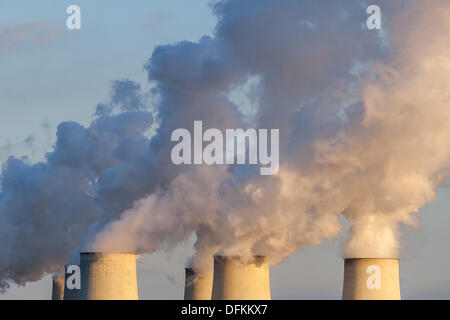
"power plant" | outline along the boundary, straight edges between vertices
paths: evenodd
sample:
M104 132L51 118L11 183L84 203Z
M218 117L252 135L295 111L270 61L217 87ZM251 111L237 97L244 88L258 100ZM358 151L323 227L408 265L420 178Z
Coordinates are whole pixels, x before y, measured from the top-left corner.
M81 289L67 289L68 280L72 273L67 271L68 266L65 266L65 276L52 276L52 300L139 300L136 269L136 253L108 253L82 252L80 256ZM217 254L214 258L214 274L198 275L193 268L185 268L184 300L271 300L270 286L269 267L264 256L255 256L250 263L245 262L239 257L230 257ZM391 258L346 258L344 265L344 276L342 300L401 300L399 277L399 260Z
M84 252L80 254L81 281L80 300L138 300L138 291L136 269L136 254L132 253L104 253Z
M399 277L399 260L386 258L385 259L373 258L353 258L349 259L345 259L343 293L342 300L401 300Z
M185 283L184 300L211 300L212 295L213 279L213 274L203 275L199 275L191 268L185 268Z
M65 279L64 276L56 276L56 275L52 277L52 300L63 300L64 298L64 283Z
M212 300L271 300L269 272L269 266L265 261L265 257L261 256L254 257L254 261L249 264L243 263L239 257L214 256L214 270L213 283Z

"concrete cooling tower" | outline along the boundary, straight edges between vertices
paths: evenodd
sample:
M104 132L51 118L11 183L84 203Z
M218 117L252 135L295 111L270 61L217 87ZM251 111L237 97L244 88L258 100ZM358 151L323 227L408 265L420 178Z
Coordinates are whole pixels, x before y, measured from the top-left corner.
M52 279L52 300L63 300L64 296L64 276L53 276Z
M399 278L399 259L356 258L353 259L345 259L344 278L343 292L342 299L345 300L401 300Z
M185 283L184 300L211 300L212 293L213 279L213 274L208 275L200 276L191 268L186 268Z
M68 288L68 281L70 281L71 274L72 273L68 271L68 265L66 265L65 268L64 290L64 300L79 300L80 289Z
M80 297L81 300L138 300L138 291L136 269L136 254L128 253L87 253L80 253L81 284Z
M238 258L234 258L222 256L214 256L214 263L213 289L212 300L271 300L270 290L269 267L265 261L265 257L259 256L255 258L253 263L249 264L245 264Z

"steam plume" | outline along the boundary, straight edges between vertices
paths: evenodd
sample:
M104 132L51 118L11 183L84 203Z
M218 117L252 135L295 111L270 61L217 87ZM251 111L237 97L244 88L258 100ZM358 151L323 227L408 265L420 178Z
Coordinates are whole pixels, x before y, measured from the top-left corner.
M450 4L445 0L378 1L383 13L383 32L365 30L367 3L342 0L225 0L214 3L213 9L219 20L213 37L156 48L146 66L149 80L155 86L151 93L157 128L155 136L147 137L153 118L138 84L126 81L114 83L111 102L98 106L95 119L89 128L68 122L60 125L54 150L43 163L31 164L24 160L11 158L3 168L0 202L0 254L10 259L0 261L0 278L5 288L10 281L21 283L34 280L64 264L70 252L81 247L99 251L132 251L147 253L171 247L195 234L197 238L194 267L201 272L211 268L211 254L238 255L245 259L264 254L272 265L280 262L303 245L320 243L337 235L343 229L338 217L343 214L351 224L350 238L344 247L346 257L393 257L399 255L399 224L418 225L414 213L435 197L435 191L448 178L450 171L450 24ZM191 128L195 120L201 120L207 128L272 128L280 128L280 172L275 176L260 176L257 166L174 166L170 159L170 134L177 128ZM235 92L243 99L233 98Z
M450 155L449 58L443 54L448 51L450 5L442 1L425 4L421 1L395 2L382 1L385 32L371 32L360 27L367 7L343 1L267 1L221 1L214 7L219 19L214 38L204 38L198 43L182 43L157 49L148 65L150 80L156 81L165 111L179 108L177 98L187 94L198 103L210 102L215 114L223 109L215 107L227 90L246 85L250 79L259 79L250 97L258 128L281 128L281 171L276 177L259 177L253 167L235 167L222 174L217 169L211 174L211 168L195 168L171 181L167 189L160 190L139 201L96 237L94 248L115 248L152 252L162 245L180 241L196 231L197 262L200 270L213 252L250 258L255 255L266 255L271 263L278 263L304 244L317 244L338 234L341 228L337 217L342 213L352 225L350 238L345 247L345 257L397 257L399 247L399 224L418 225L414 213L434 198L436 189L449 174ZM243 122L246 115L243 106L235 106L242 114ZM181 56L188 56L188 62L180 67ZM191 121L197 112L183 116ZM208 117L211 111L205 110L201 117Z

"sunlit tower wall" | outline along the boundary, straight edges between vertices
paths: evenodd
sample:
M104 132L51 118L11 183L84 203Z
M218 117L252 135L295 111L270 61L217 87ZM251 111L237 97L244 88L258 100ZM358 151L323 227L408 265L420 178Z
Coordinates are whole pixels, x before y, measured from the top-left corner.
M399 259L353 258L351 259L345 259L343 292L342 299L346 300L401 300L399 277Z
M212 294L213 278L212 274L203 275L199 275L191 268L185 268L185 283L184 300L211 300Z
M80 254L81 287L80 294L80 300L138 300L138 292L136 268L136 254L130 253L97 253L88 252Z
M212 300L271 300L269 270L269 266L265 261L265 257L261 256L255 257L253 263L245 264L237 257L214 256L214 263L213 288Z
M64 296L64 276L53 276L52 279L52 300L63 300Z

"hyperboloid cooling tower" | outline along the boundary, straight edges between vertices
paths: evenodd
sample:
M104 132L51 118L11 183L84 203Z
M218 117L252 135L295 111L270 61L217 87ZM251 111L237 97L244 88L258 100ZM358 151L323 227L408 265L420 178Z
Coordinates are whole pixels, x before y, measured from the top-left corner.
M240 259L235 257L215 256L214 261L213 291L212 296L212 300L271 300L270 290L269 267L265 261L265 257L259 256L254 258L254 262L249 264L244 264Z
M64 294L64 276L53 276L52 279L52 300L63 300Z
M190 268L186 268L185 283L184 300L211 300L212 293L213 279L213 274L207 275L198 275L194 270Z
M81 253L80 258L81 280L80 300L138 300L138 291L136 269L136 254L130 253Z
M345 300L401 300L399 278L399 259L353 258L351 259L345 259L343 294L342 299Z

